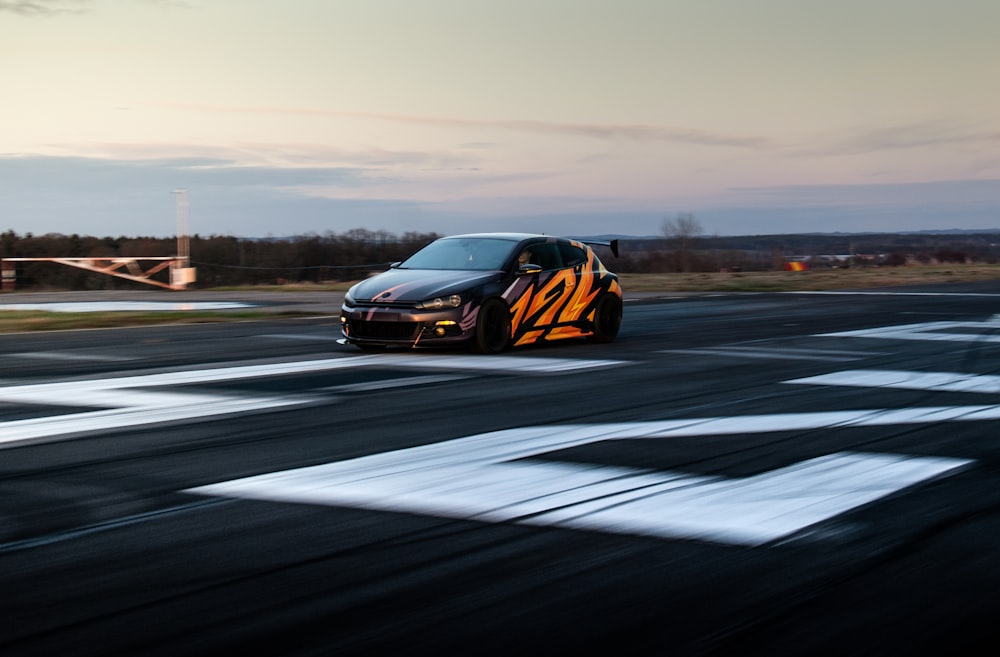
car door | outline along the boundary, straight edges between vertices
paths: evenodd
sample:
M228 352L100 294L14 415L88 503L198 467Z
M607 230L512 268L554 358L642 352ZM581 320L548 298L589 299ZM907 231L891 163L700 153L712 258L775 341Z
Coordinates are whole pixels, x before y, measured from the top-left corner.
M521 252L527 252L529 258L526 264L536 266L531 272L518 274L513 283L503 296L512 311L512 338L515 345L529 344L544 338L549 328L554 324L563 299L565 286L561 253L555 239L550 237L531 240L522 246ZM519 267L519 261L514 264L515 268Z
M556 319L556 324L561 337L571 337L588 333L596 298L600 291L595 288L595 283L589 251L583 245L567 239L560 239L557 244L562 264L562 276L565 281L564 287L565 295L561 310Z

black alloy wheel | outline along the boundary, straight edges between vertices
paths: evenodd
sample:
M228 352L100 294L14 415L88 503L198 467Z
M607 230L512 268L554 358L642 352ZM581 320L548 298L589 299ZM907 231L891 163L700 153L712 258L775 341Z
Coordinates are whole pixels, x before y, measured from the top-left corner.
M479 308L473 345L473 350L479 353L488 354L495 354L503 352L509 345L511 334L511 321L510 312L505 303L498 299L494 298L488 300Z
M616 338L621 324L622 314L622 303L617 296L610 294L605 294L598 303L595 313L593 327L593 333L590 337L591 342L602 343L610 343Z

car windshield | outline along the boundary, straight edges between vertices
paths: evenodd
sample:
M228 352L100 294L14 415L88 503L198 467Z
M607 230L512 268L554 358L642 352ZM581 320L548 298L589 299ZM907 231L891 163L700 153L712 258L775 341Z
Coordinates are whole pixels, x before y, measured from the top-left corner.
M414 269L461 270L480 270L484 271L501 269L517 244L517 241L498 238L458 237L454 238L444 238L434 241L412 255L400 264L399 268Z

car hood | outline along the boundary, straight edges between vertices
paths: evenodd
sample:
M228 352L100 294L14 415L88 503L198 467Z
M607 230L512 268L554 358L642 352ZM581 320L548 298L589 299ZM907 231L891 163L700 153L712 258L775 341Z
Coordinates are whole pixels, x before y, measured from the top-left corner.
M451 294L461 293L475 287L500 278L503 274L498 271L461 271L439 270L390 269L357 284L351 288L350 294L357 301L371 301L377 299L386 303L417 302Z

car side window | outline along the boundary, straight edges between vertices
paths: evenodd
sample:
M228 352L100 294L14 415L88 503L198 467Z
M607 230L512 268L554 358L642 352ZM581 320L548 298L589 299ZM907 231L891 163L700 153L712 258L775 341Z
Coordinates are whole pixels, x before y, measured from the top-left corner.
M564 266L569 267L573 267L587 262L587 253L582 249L569 243L560 243L559 246Z
M533 245L531 249L534 255L533 261L541 266L543 270L552 270L562 268L563 264L561 254L556 244L552 243L543 243Z

